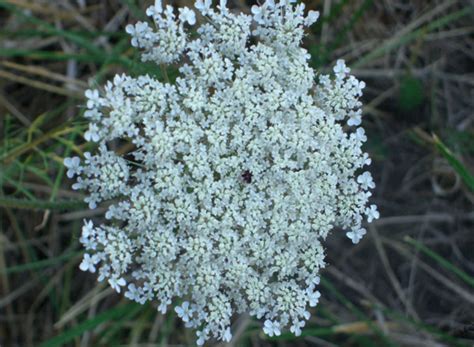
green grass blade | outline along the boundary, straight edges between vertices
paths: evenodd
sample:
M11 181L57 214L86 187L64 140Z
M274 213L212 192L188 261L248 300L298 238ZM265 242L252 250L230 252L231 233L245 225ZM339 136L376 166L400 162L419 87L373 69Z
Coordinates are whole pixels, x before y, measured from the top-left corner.
M62 262L73 258L82 254L84 252L72 252L68 253L52 258L19 265L13 266L0 271L0 273L4 272L8 274L15 273L23 272L31 270L38 270L46 268L52 266L56 265Z
M92 44L90 40L74 33L65 30L59 29L47 22L24 12L19 9L14 5L0 2L0 7L2 7L19 17L37 26L37 30L43 30L47 34L62 37L74 43L90 52L92 54L98 56L103 56L104 54L103 50L93 44Z
M84 209L87 205L83 201L77 200L58 200L54 201L36 200L31 200L8 197L2 196L0 199L0 207L7 208L25 209L34 210L71 210Z
M59 61L76 60L79 62L83 62L102 63L106 60L104 59L106 58L88 54L70 53L66 53L58 51L52 51L30 50L11 48L2 48L0 51L0 57L8 58L27 57L28 59L37 60Z
M474 192L474 177L469 171L455 156L442 142L436 135L433 135L434 144L438 150L460 176L468 187Z
M60 334L53 338L47 341L42 343L39 347L55 347L64 346L68 342L79 336L85 332L95 328L103 323L120 318L121 317L131 311L136 309L139 305L135 303L128 303L128 304L116 307L106 311L69 329Z
M331 328L333 327L329 327L327 328L314 328L302 329L300 337L313 336L319 337L326 336L331 336L337 333ZM295 335L289 332L284 332L286 333L283 333L279 336L270 337L266 338L271 341L276 340L274 341L289 340L295 340L298 338Z
M359 68L365 65L371 61L382 56L387 53L397 48L407 44L414 40L435 30L445 26L450 23L461 18L473 13L473 9L468 7L445 16L439 19L433 21L429 24L419 29L402 36L396 40L389 39L384 43L362 57L350 67Z
M50 202L54 202L56 198L58 192L62 181L64 176L65 166L61 163L60 162L59 167L59 168L56 175L56 179L54 183L49 201ZM66 147L64 154L65 157L69 157L69 156L71 152L71 147ZM69 135L69 140L73 143L76 137L77 133L73 133Z
M21 182L17 182L16 180L12 179L8 176L4 175L0 172L0 182L3 187L3 181L7 182L13 187L17 190L15 193L20 192L26 196L31 200L35 200L36 199L34 195L22 186ZM2 206L1 204L0 202L0 206Z
M124 328L125 323L133 320L135 324L133 325L136 326L139 322L140 318L134 318L146 307L141 305L137 305L125 313L110 327L105 331L103 333L102 337L98 338L100 344L106 346L113 345L111 342L112 338L119 334ZM144 311L144 315L148 312L155 312L155 310L149 310L150 306L148 306L147 309L149 311Z
M136 18L143 21L147 20L147 16L145 16L145 11L138 6L137 7L136 1L132 0L121 0L121 2L125 4L129 9L132 15Z
M341 293L337 289L328 279L321 277L321 286L325 288L329 292L333 295L345 306L358 317L360 321L365 322L370 329L384 342L384 346L398 346L395 342L390 340L381 329L377 326L369 319L365 313L358 308Z
M401 313L397 311L392 310L376 304L374 306L381 311L390 318L403 324L410 324L413 328L424 331L434 336L439 339L449 343L449 346L464 347L471 346L457 338L450 335L446 332L442 331L436 327L413 319L408 316Z
M412 238L407 235L404 239L406 242L413 246L426 255L434 260L440 265L449 271L455 274L469 285L474 287L474 278L448 261L438 254Z

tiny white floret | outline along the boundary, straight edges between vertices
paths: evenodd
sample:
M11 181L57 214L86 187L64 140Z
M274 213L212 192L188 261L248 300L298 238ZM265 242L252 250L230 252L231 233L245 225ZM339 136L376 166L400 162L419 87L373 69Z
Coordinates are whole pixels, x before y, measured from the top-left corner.
M357 178L357 181L360 185L361 184L362 189L367 190L365 189L371 188L375 188L375 184L373 181L372 176L370 172L366 171Z
M271 337L274 336L280 336L281 334L280 326L279 322L275 321L267 320L264 322L264 326L263 329L264 333Z
M370 207L366 208L365 213L367 217L367 220L369 223L376 219L380 218L380 214L377 209L377 206L372 204Z
M362 228L359 228L346 233L346 236L355 244L359 243L359 242L366 233L366 229Z
M121 291L121 287L125 286L126 285L126 281L122 278L118 278L113 277L108 279L108 282L113 289L118 293L122 292Z
M184 302L183 302L181 306L179 306L175 307L175 311L181 319L185 322L189 322L190 319L193 313L193 311L190 307L190 303L186 301Z
M66 174L68 178L71 178L75 176L80 174L82 170L82 168L80 165L80 158L76 156L75 157L69 158L65 158L64 160L64 164L68 169L67 173Z
M182 22L186 22L191 25L193 25L196 23L196 19L195 12L187 7L185 7L179 9L179 14L180 12L179 18Z
M96 271L95 264L97 264L98 260L97 256L90 256L90 255L86 253L84 256L82 261L79 267L82 271L88 271L92 273L93 273Z

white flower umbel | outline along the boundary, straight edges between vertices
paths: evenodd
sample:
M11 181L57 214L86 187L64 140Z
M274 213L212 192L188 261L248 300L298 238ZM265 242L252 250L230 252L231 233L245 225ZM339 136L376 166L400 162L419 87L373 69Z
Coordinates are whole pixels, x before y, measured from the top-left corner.
M251 9L251 14L238 14L227 9L225 1L197 0L194 8L176 9L157 0L147 11L153 23L142 22L126 27L132 38L132 45L143 50L142 60L162 64L174 63L179 67L179 75L173 83L166 83L148 75L133 77L118 75L101 90L88 90L86 117L91 121L85 139L99 143L97 152L65 159L68 176L79 176L72 188L87 191L86 201L92 209L107 202L104 224L85 223L80 240L87 252L80 266L82 270L96 272L100 281L107 280L113 289L140 303L152 300L163 314L174 300L184 302L174 309L188 327L196 329L197 343L204 344L210 337L229 342L232 335L230 327L234 314L246 312L264 321L263 331L272 337L287 329L299 336L310 315L308 308L317 305L320 297L318 272L325 266L323 243L328 233L338 227L356 244L367 231L361 226L365 217L370 221L379 217L375 204L367 207L374 181L365 167L371 160L361 147L367 138L361 123L361 97L364 84L356 79L342 60L337 61L331 75L321 74L308 67L309 53L300 46L305 27L317 21L317 12L304 13L304 5L289 1L268 1ZM127 154L116 146L124 143L131 149Z

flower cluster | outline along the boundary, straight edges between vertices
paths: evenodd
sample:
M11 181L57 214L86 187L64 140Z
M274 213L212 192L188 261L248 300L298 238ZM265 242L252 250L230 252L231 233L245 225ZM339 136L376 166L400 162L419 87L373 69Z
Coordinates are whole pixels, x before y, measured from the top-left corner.
M305 28L317 21L318 13L310 10L305 16L304 5L290 0L267 0L263 5L252 7L251 14L234 14L223 0L214 8L209 0L196 0L195 9L166 7L158 0L147 12L154 25L142 22L126 27L132 38L132 45L143 50L142 60L162 64L178 64L180 74L172 84L147 75L136 77L118 75L101 90L87 90L87 118L91 121L85 139L98 143L97 153L65 159L68 177L79 176L72 188L85 190L90 209L107 202L106 223L85 222L80 240L87 251L79 268L98 273L99 281L106 280L118 292L124 291L127 298L142 303L153 300L164 314L175 298L183 301L174 309L186 326L196 329L198 345L213 337L228 342L232 337L230 328L233 315L244 312L263 320L263 331L270 336L278 335L286 328L298 336L310 316L308 308L317 305L320 295L317 289L320 269L325 266L322 242L335 227L342 228L355 244L366 232L362 225L364 219L371 221L379 216L375 205L367 206L374 184L370 173L362 170L371 161L361 148L366 138L361 122L360 97L365 84L349 74L349 68L340 59L330 75L316 73L308 64L309 54L300 46ZM191 33L190 26L203 23Z

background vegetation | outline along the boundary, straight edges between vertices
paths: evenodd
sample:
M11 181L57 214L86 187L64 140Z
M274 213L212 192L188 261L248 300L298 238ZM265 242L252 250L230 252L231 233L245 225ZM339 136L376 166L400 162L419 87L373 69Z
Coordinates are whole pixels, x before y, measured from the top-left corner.
M323 17L308 35L305 45L313 56L312 66L325 71L339 58L345 58L357 77L367 82L364 125L368 133L367 149L373 158L372 172L378 185L373 200L381 209L381 219L370 225L368 236L354 248L342 233L333 233L327 241L328 267L323 273L321 301L300 339L287 334L271 339L262 334L259 322L243 317L236 319L234 346L472 346L474 342L474 180L472 175L474 162L474 3L469 0L306 0L307 7L321 11ZM82 195L71 190L62 162L64 157L93 148L81 138L87 124L83 117L84 90L90 86L97 87L117 73L139 74L147 72L160 76L160 71L140 62L123 29L126 24L143 18L145 9L152 1L130 0L0 0L0 342L0 346L193 346L195 338L192 332L184 328L172 312L163 317L152 305L139 306L126 300L91 275L78 270L81 252L78 240L83 218L103 218L103 209L89 210L82 204ZM234 0L229 5L247 12L253 2ZM190 6L190 0L173 3Z

